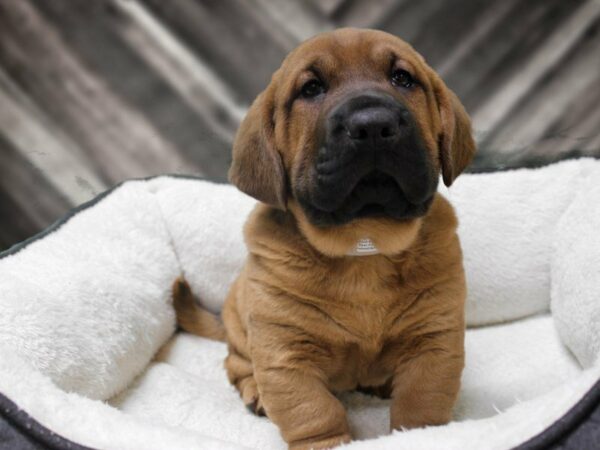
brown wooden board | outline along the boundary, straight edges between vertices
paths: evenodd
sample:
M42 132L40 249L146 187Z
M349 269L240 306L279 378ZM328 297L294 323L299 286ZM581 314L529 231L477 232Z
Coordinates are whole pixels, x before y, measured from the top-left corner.
M232 139L245 110L289 50L313 33L343 26L373 27L392 32L410 41L460 96L473 118L481 151L470 170L481 171L546 164L566 157L582 155L600 156L600 6L596 0L463 0L449 1L427 0L310 0L283 3L275 0L0 0L0 250L44 228L71 208L124 179L164 173L191 173L222 181L226 177Z

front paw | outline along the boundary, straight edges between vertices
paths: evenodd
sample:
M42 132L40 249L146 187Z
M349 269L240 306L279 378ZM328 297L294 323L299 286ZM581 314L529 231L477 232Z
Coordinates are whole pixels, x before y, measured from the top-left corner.
M255 398L257 399L252 400L248 403L245 404L245 405L249 412L250 412L260 417L265 417L266 415L264 408L261 403L259 398Z
M238 382L237 386L243 401L247 409L252 413L258 416L266 416L254 377L252 376L248 376Z
M328 449L332 449L341 445L351 442L351 437L349 433L318 440L304 440L300 442L294 443L290 443L289 448L291 450L313 450Z

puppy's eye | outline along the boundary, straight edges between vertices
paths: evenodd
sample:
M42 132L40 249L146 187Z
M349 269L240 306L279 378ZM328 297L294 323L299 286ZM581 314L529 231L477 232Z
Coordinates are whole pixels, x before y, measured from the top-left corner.
M316 79L312 79L304 84L301 89L301 96L305 98L313 98L325 92L325 86L321 81Z
M397 69L393 71L391 81L393 85L406 88L410 88L414 86L415 81L409 72L405 70L401 69Z

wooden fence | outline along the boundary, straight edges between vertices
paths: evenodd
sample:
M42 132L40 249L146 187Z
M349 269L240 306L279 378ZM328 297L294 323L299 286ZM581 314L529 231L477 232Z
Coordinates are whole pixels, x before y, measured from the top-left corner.
M229 164L231 139L247 106L263 87L286 53L298 43L320 31L346 26L379 28L401 36L416 47L462 99L473 118L480 150L472 170L487 170L550 162L568 155L600 155L600 0L314 0L296 1L274 0L0 0L0 249L28 237L64 214L68 209L124 179L163 173L193 173L223 181Z

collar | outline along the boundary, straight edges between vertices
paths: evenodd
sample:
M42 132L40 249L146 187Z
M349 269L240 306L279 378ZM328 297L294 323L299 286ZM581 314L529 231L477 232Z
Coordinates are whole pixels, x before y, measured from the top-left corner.
M371 239L367 238L362 238L357 241L356 246L349 252L346 254L349 256L366 256L378 254L380 253L376 247Z

